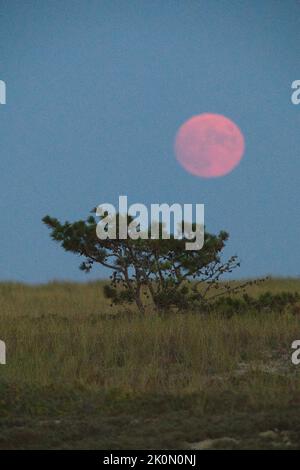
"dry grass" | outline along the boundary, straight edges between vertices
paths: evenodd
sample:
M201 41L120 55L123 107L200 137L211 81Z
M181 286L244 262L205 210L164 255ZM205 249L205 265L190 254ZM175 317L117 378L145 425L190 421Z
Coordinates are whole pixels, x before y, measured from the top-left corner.
M198 391L205 387L208 378L233 374L244 363L250 365L258 362L269 361L282 353L282 361L286 356L286 367L290 366L290 346L299 329L299 318L291 314L255 314L225 318L220 315L205 316L194 314L179 314L161 318L150 313L142 319L133 314L116 317L101 293L101 283L85 284L53 283L45 286L32 287L16 284L2 284L0 288L1 318L1 338L6 341L8 352L8 363L3 372L3 377L10 381L34 383L45 385L63 381L72 384L101 387L105 389L118 388L134 392L166 392L178 393ZM273 291L300 289L300 282L295 280L280 281L274 280L264 287ZM250 288L259 293L263 286ZM107 318L106 313L112 314Z
M7 366L1 366L1 383L12 387L45 390L50 388L83 390L87 393L109 393L116 397L170 396L175 397L196 396L199 413L219 413L230 410L243 409L250 410L281 409L290 405L300 394L300 376L297 367L291 364L291 342L299 337L300 326L299 317L288 312L280 314L259 312L226 318L221 315L188 314L159 317L150 313L144 319L134 315L116 315L117 309L111 309L101 293L101 282L88 284L56 283L34 287L8 283L0 285L0 336L7 344ZM253 296L268 289L275 293L286 290L300 292L300 280L275 280L249 289Z

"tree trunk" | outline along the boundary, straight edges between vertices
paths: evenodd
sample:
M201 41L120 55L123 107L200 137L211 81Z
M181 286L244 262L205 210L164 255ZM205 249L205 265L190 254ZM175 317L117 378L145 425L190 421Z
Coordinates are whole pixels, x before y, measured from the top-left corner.
M135 301L140 313L140 314L144 315L145 313L145 308L142 302L141 297L141 287L139 286L137 286L136 290Z

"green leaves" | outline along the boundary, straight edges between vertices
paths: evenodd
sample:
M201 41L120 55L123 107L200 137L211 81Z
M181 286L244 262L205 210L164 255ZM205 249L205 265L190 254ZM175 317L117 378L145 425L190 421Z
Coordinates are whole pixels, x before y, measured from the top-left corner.
M135 302L141 313L145 312L144 298L149 297L157 310L167 310L173 308L183 310L204 302L208 293L219 281L220 277L236 268L239 264L235 255L223 264L220 259L220 255L228 238L228 232L222 231L217 235L205 233L203 249L196 251L185 250L186 239L176 239L171 235L171 239L162 239L162 230L160 234L160 239L120 239L118 229L116 239L99 239L96 232L97 223L94 216L90 215L85 222L81 220L71 223L67 221L61 224L58 219L48 216L43 217L43 221L50 230L50 237L60 244L64 250L78 254L85 258L79 268L88 273L96 262L112 270L111 284L104 289L106 295L114 304ZM192 288L188 285L193 281ZM119 214L115 219L119 221Z

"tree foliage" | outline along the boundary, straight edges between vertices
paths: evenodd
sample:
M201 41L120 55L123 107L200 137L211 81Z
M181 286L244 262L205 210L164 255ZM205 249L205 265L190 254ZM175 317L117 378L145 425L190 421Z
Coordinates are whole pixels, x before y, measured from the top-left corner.
M135 302L140 312L144 314L147 298L158 312L171 309L184 310L206 303L214 298L240 289L244 285L236 286L225 282L219 283L222 276L239 266L239 261L235 255L222 262L221 255L228 238L228 233L222 231L215 235L205 232L204 237L204 247L200 250L190 251L185 249L186 238L177 239L172 235L167 239L150 239L150 232L148 239L121 239L117 234L116 239L99 239L96 233L97 223L93 214L86 221L81 220L71 223L67 221L62 224L58 219L48 216L44 217L43 221L51 231L51 237L67 251L80 255L85 258L79 268L88 273L96 262L112 271L110 284L104 287L105 295L111 299L114 304L129 303ZM128 224L133 220L128 215ZM162 234L163 227L159 227Z

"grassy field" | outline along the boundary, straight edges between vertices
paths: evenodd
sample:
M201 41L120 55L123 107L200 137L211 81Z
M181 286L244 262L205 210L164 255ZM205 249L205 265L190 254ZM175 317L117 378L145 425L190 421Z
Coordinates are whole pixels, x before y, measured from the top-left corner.
M0 283L0 338L7 343L7 365L0 365L0 449L27 448L163 449L214 448L282 448L291 449L300 448L300 368L291 363L291 342L300 338L300 323L297 311L247 313L227 318L220 313L207 316L199 314L182 314L160 317L150 312L144 318L111 306L103 297L101 282L82 284L54 282L46 285L32 286L10 283ZM262 284L249 288L249 293L256 296L267 290L277 293L283 291L300 292L300 280L286 279L272 279Z

